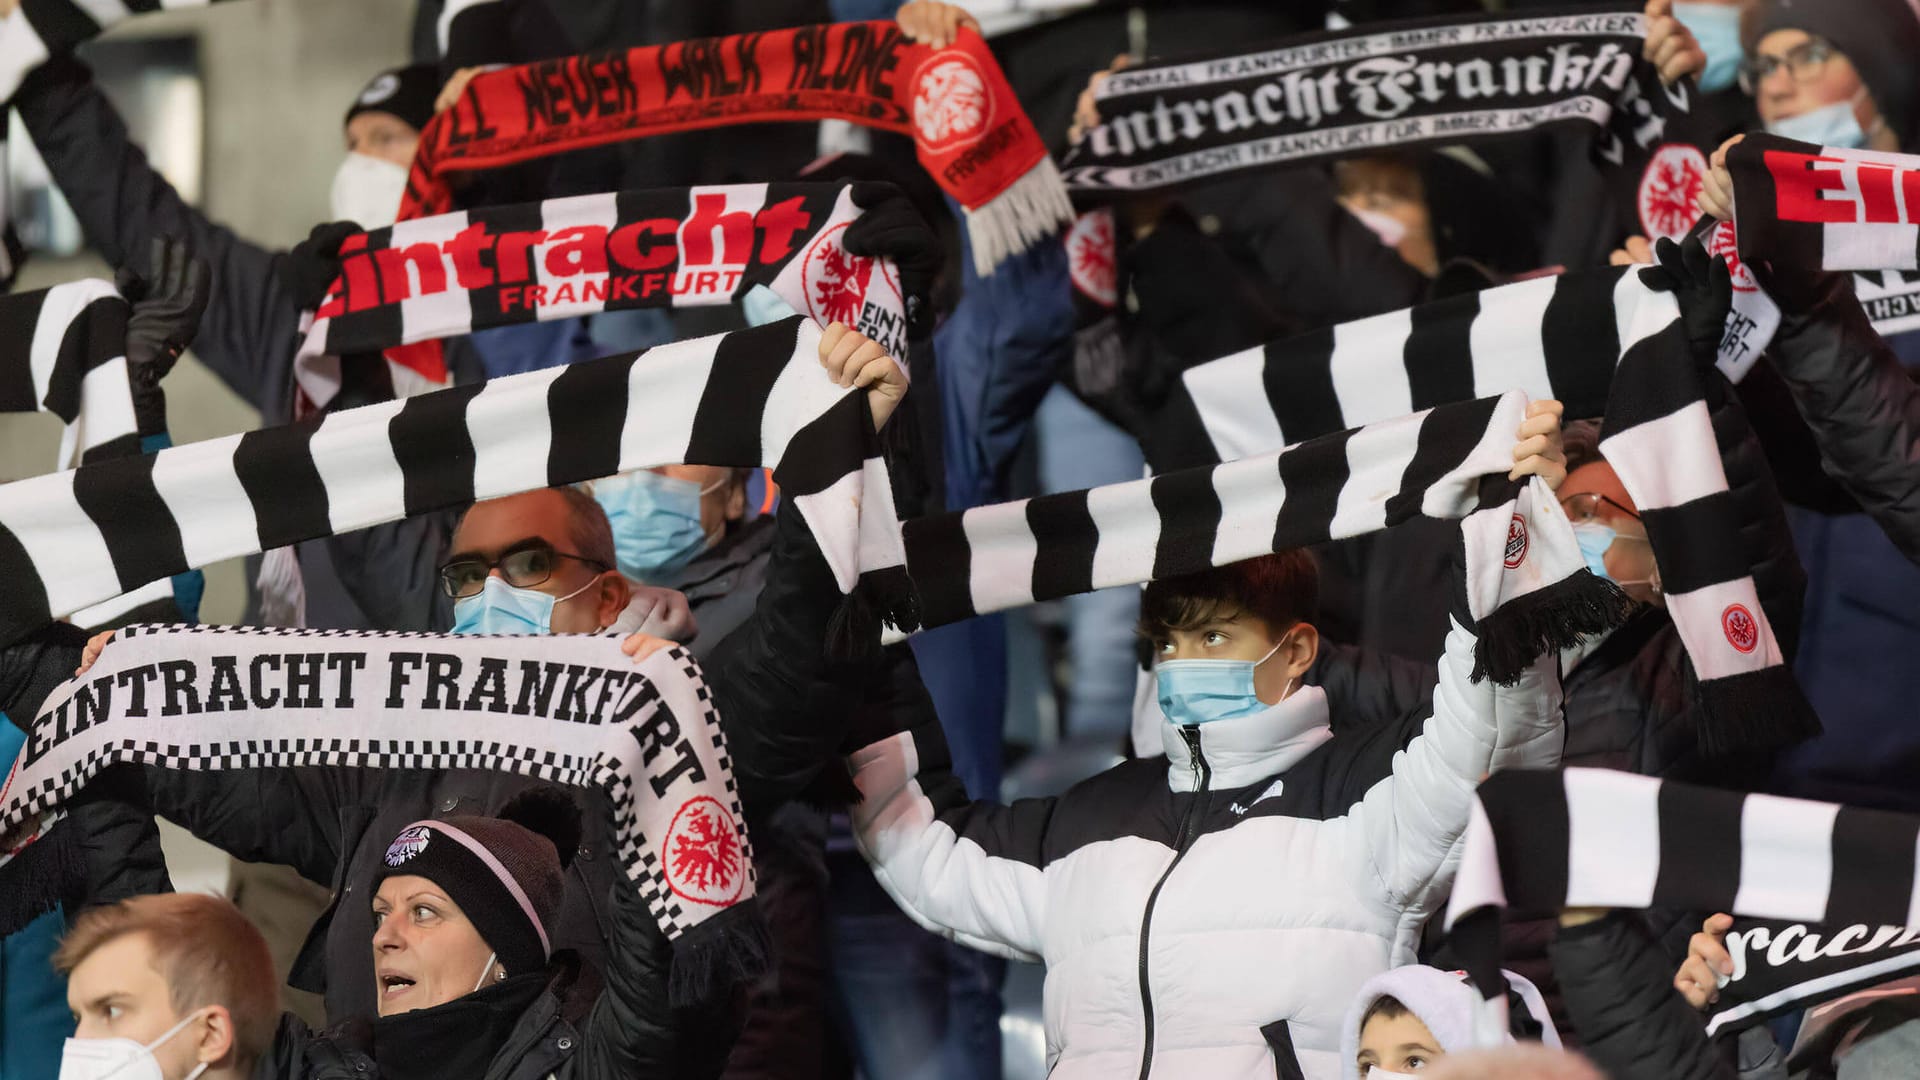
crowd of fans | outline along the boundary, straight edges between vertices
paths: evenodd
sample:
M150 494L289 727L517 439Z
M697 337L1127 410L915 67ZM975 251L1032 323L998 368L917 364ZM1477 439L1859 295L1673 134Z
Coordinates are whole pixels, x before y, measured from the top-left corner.
M1920 812L1920 729L1910 724L1920 619L1920 322L1873 306L1916 276L1749 263L1731 271L1778 305L1779 329L1737 385L1713 370L1716 339L1696 346L1727 490L1718 514L1823 732L1791 745L1703 740L1697 671L1668 602L1658 509L1642 509L1605 455L1602 420L1535 399L1511 437L1511 483L1553 492L1589 573L1620 599L1620 625L1546 651L1504 685L1486 679L1461 528L1438 513L1369 534L1079 595L1033 612L986 613L852 656L836 653L844 576L769 471L682 462L493 498L296 544L252 563L247 625L468 635L619 635L635 665L679 646L697 660L726 738L751 843L764 953L694 981L624 871L615 840L625 808L592 794L489 770L299 766L200 772L120 765L59 820L1 837L0 1077L740 1077L988 1080L1023 1068L1002 1044L1009 962L1043 965L1044 1074L1056 1077L1887 1078L1920 1076L1920 978L1900 959L1709 1032L1708 1014L1761 950L1729 911L1563 909L1507 913L1505 1009L1492 1014L1440 926L1480 782L1498 770L1585 766L1897 813ZM1351 152L1164 189L1075 197L1112 224L1106 249L1045 237L985 269L966 221L899 134L810 118L664 134L470 173L453 187L460 210L672 185L845 181L863 208L844 244L896 269L909 329L899 344L829 319L816 350L827 379L864 395L904 519L1141 479L1167 389L1193 366L1374 316L1594 267L1658 265L1687 322L1715 338L1729 308L1708 227L1736 216L1727 152L1751 132L1896 155L1920 142L1920 7L1907 0L1647 0L1639 62L1693 109L1686 227L1652 237L1581 130ZM910 41L941 48L982 32L1055 160L1100 128L1107 80L1170 55L1244 52L1349 28L1565 9L1513 0L1335 0L1295 4L838 0L751 4L419 0L416 64L370 76L345 113L330 218L290 251L267 250L211 220L161 177L72 50L35 57L10 102L86 236L136 302L126 350L137 400L165 415L160 380L184 347L273 426L314 421L292 357L364 231L395 224L425 132L487 71L575 54L859 19L891 19ZM787 317L794 309L762 286L733 306L620 310L477 330L442 343L454 388ZM330 892L291 971L276 971L260 911L172 889L152 821L158 814L238 859L284 866ZM0 746L29 760L42 704L117 648L116 626L56 624L6 644L0 663ZM346 355L328 414L406 396L387 363ZM43 903L26 880L31 848L65 837L70 887ZM1042 695L1065 741L1011 751L1006 718ZM283 1012L282 983L323 995L324 1014ZM177 583L175 618L196 622L197 593ZM32 14L32 0L0 0L10 27Z

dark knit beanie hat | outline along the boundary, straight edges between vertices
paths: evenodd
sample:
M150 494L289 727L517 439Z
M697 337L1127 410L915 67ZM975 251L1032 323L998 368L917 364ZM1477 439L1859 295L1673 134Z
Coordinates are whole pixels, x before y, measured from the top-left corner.
M1762 9L1746 22L1746 50L1750 56L1761 39L1775 30L1797 29L1829 41L1853 64L1883 117L1900 142L1902 151L1911 153L1920 148L1920 80L1915 79L1915 64L1920 61L1920 18L1906 0L1766 0Z
M376 884L392 875L415 875L433 882L461 909L507 972L516 975L544 968L551 954L552 932L557 923L564 889L564 872L580 840L579 811L568 794L556 788L533 788L511 799L497 817L460 816L414 822L403 829L388 847Z
M434 115L434 104L441 86L436 64L418 64L384 71L374 76L358 94L343 119L343 126L363 112L378 111L390 113L418 130L424 128Z

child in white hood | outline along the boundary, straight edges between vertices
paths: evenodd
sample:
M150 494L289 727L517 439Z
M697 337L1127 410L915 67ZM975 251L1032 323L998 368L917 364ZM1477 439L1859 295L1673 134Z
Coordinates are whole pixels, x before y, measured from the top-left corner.
M1407 964L1381 973L1365 982L1350 1007L1343 1028L1342 1060L1350 1065L1345 1075L1351 1080L1385 1080L1413 1076L1447 1053L1471 1048L1475 1005L1482 1000L1463 972ZM1558 1048L1561 1043L1539 990L1527 979L1508 970L1509 1014L1513 1019L1514 1035Z

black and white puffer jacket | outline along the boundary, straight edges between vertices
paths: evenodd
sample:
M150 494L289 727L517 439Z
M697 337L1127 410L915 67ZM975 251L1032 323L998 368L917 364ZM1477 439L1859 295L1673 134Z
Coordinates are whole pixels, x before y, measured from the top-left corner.
M1512 689L1470 684L1473 637L1455 625L1448 639L1430 714L1369 724L1335 737L1328 728L1325 694L1307 686L1260 714L1193 727L1164 726L1167 757L1125 762L1059 796L1004 805L966 800L928 705L908 729L868 740L848 761L864 801L854 809L856 838L883 886L916 922L969 946L1047 965L1043 1006L1051 1080L1168 1077L1333 1079L1339 1076L1340 1023L1353 994L1371 975L1414 960L1415 939L1450 883L1473 789L1483 775L1499 767L1555 765L1563 743L1557 679L1550 661L1537 665Z

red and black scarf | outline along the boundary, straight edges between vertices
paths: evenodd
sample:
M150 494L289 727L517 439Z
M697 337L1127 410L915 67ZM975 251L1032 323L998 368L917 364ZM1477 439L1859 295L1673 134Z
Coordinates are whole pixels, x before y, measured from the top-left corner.
M963 206L982 273L1072 219L1065 190L1042 142L982 38L968 31L943 50L910 42L892 22L860 22L792 28L568 57L501 69L474 78L458 102L425 128L399 215L402 221L451 210L450 175L646 136L740 123L837 119L913 135L921 162L943 189Z

